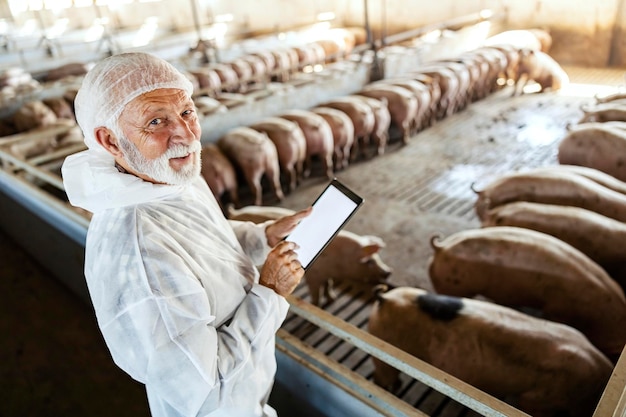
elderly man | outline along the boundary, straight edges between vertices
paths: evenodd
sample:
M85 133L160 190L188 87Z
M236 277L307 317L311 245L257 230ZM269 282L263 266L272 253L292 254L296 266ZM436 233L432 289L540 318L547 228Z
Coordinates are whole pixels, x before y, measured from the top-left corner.
M145 384L152 416L274 416L275 412L266 402L272 386L276 368L274 344L275 334L286 316L288 305L284 296L292 292L304 274L295 252L296 244L283 240L301 219L310 213L311 207L277 221L258 225L226 220L208 187L200 175L200 127L191 96L192 86L188 79L167 62L146 53L124 53L101 60L86 76L75 100L76 118L84 134L88 150L68 157L63 165L62 174L70 202L93 213L86 244L85 275L100 329L116 364L135 379Z

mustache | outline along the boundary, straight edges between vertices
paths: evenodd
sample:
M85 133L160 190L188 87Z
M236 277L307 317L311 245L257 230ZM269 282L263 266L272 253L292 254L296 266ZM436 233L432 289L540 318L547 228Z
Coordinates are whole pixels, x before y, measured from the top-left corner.
M195 141L190 145L176 144L171 146L165 153L164 157L168 159L175 158L185 157L189 154L199 152L201 151L201 145L199 141Z

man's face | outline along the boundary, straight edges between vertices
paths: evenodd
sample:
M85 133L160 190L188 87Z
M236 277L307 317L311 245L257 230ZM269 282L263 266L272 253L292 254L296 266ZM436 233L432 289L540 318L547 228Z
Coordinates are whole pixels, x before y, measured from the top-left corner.
M118 142L126 163L131 172L146 180L159 183L180 184L189 182L198 176L200 172L201 131L194 104L184 91L176 89L159 89L144 94L131 101L124 109L118 120L118 124L122 134Z

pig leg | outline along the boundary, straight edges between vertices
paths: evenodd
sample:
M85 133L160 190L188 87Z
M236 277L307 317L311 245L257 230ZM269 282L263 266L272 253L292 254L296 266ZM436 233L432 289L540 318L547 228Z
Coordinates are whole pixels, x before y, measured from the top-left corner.
M376 141L377 145L377 155L383 155L385 151L386 145L388 141L388 132L383 132L381 135L377 135Z
M327 301L334 301L336 298L336 293L334 290L334 282L332 278L329 278L323 285L323 291Z
M233 204L235 208L241 208L237 190L236 188L232 188L228 191L230 199Z
M303 175L304 178L308 178L311 174L312 160L312 156L310 155L308 155L305 160L304 166Z
M333 158L332 153L327 153L322 159L322 163L324 171L325 172L328 179L331 180L334 178L333 162Z
M345 169L349 166L351 151L351 145L346 145L343 149L341 153L342 157L341 156L342 164L342 168Z
M403 144L407 144L409 143L410 135L410 122L404 122L401 127L402 135L402 142Z
M268 168L266 171L266 175L273 189L275 197L280 201L284 200L284 195L282 189L280 181L280 169Z
M298 171L295 165L293 164L289 164L291 165L285 167L284 170L286 171L289 184L289 192L293 192L296 189L298 180Z
M317 278L318 277L311 277L310 274L308 276L305 272L305 278L308 286L312 304L318 306L320 305L320 300L321 284Z
M245 175L247 182L249 186L252 191L254 199L254 204L258 206L262 205L262 191L261 182L262 172L258 171L252 172L246 172Z
M334 164L335 170L339 171L340 170L345 169L347 165L346 164L344 153L342 147L338 146L335 149L333 158L334 160Z
M378 385L391 392L395 392L396 390L400 388L401 382L399 378L399 371L395 368L380 360L374 357L372 357L373 362L375 367L373 375L374 382Z

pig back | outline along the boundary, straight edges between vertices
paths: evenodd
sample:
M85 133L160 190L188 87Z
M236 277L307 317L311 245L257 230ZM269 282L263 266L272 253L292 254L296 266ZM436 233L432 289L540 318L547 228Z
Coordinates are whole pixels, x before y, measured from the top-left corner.
M311 110L325 119L331 128L335 145L338 146L351 145L354 140L354 126L351 119L342 111L328 107L316 107Z
M375 118L373 112L369 106L358 99L353 97L340 97L322 104L325 107L330 107L342 111L351 119L354 129L354 133L355 137L360 137L369 136L373 130L375 122Z
M280 115L280 117L295 123L300 127L306 140L306 155L327 155L332 153L334 145L333 133L331 127L323 117L311 111L297 110L291 110Z
M230 159L238 161L241 165L255 161L259 162L264 161L267 155L276 155L276 149L273 143L266 135L248 127L239 127L229 131L217 141L218 148Z
M406 126L406 124L415 119L417 115L418 105L416 97L409 91L405 88L394 85L388 85L382 84L371 84L366 86L358 94L379 99L386 98L389 110L391 116L391 120L399 126Z
M303 161L306 154L306 139L303 132L297 124L288 120L278 117L269 117L251 125L250 128L266 133L270 139L275 145L282 165L288 165L293 164L299 161Z
M558 159L561 164L586 166L606 173L622 181L626 181L626 165L623 161L623 155L626 155L626 131L616 127L603 125L603 123L585 123L570 130L561 141L558 147ZM624 112L626 116L626 107Z

